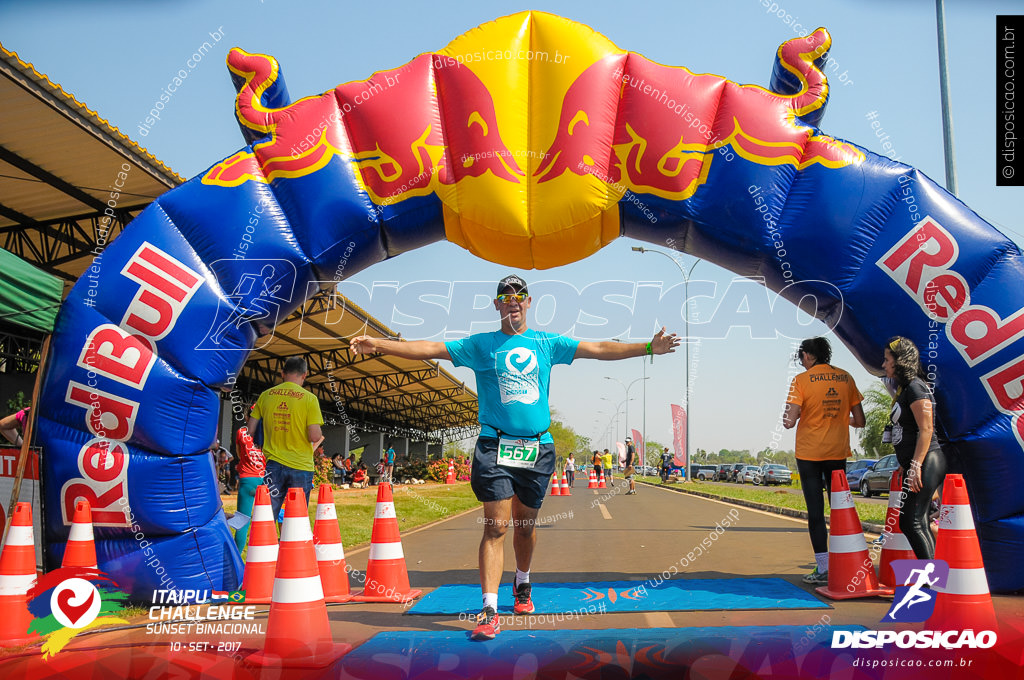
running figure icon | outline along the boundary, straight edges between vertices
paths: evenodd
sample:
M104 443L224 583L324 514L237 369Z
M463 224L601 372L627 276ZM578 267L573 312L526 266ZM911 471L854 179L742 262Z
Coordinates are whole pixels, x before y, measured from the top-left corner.
M930 601L934 595L923 592L924 586L933 586L940 580L937 575L934 579L928 578L935 568L934 564L930 562L922 569L915 569L910 571L904 585L909 585L911 581L917 573L916 582L907 590L903 599L896 605L892 609L888 614L891 619L896 620L895 615L898 610L906 604L907 609L916 604Z

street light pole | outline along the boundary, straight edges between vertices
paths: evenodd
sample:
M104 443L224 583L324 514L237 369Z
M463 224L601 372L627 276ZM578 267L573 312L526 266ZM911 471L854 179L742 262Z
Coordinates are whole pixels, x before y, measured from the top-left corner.
M631 388L636 383L647 379L646 377L634 379L628 386L618 379L608 376L604 376L604 379L615 381L624 389L624 395L626 400L625 413L625 426L627 430L627 436L629 435L628 430L629 429L628 406L629 397L628 395Z
M679 270L683 278L684 288L684 304L686 313L684 315L684 330L685 340L684 353L686 384L684 401L685 406L684 441L684 480L690 481L689 468L689 460L690 440L689 436L690 410L689 406L690 394L690 385L689 346L690 342L689 329L689 305L688 284L694 268L701 262L701 258L696 259L687 272L675 258L663 251L648 249L641 246L636 246L631 249L642 254L649 253L660 254L670 259Z

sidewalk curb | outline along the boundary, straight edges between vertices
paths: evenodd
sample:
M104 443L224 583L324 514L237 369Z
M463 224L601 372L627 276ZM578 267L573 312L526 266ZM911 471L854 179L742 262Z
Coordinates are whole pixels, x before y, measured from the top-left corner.
M726 503L755 509L770 513L808 520L808 512L788 508L784 508L742 499L738 499L687 489L681 487L664 485L638 480L638 483L653 487L684 494L716 500ZM885 526L861 521L862 531L873 534L882 534ZM828 517L825 521L828 525Z

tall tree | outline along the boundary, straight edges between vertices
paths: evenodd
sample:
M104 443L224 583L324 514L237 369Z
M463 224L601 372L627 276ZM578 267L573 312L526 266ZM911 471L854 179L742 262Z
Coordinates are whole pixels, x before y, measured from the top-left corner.
M882 444L882 438L885 427L889 424L892 399L883 388L876 385L868 389L864 393L863 405L866 423L864 428L859 432L859 441L866 455L875 458L880 458L893 452L892 444Z

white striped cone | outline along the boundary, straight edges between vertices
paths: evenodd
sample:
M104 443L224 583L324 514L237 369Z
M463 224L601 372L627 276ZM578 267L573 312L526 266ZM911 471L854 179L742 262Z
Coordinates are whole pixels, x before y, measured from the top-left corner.
M326 602L348 602L351 598L346 561L333 496L333 490L329 484L322 484L318 492L313 537L317 563Z
M588 484L587 488L590 489L598 488L598 484L595 470L592 466L589 470Z
M972 629L976 632L983 630L998 631L997 624L965 482L961 474L946 475L943 490L943 504L940 511L935 556L936 560L945 560L949 567L949 575L946 586L938 591L934 610L925 627L933 630L953 630Z
M256 490L248 543L246 565L243 576L242 588L246 594L246 603L265 604L271 602L279 548L275 521L273 516L268 487L260 484Z
M561 488L559 484L557 472L555 472L552 477L551 486L548 496L558 496L562 495Z
M378 494L371 537L371 543L365 577L365 588L353 600L363 602L406 602L418 596L423 590L411 590L390 484L381 484L378 488Z
M19 502L15 508L7 536L0 555L0 645L13 646L39 640L39 634L26 632L33 619L28 609L27 594L37 579L31 503Z
M570 486L567 484L567 480L564 470L561 476L560 489L560 494L563 496L571 496Z
M896 581L891 563L896 560L905 559L915 559L915 554L906 536L902 531L899 525L899 518L904 498L902 470L897 468L892 475L890 486L888 506L885 528L884 541L880 555L879 564L879 585L889 588L894 588L899 585Z
M76 503L71 527L62 560L62 567L98 568L95 547L91 509L87 500L79 499Z
M830 501L831 508L830 520L828 585L816 588L817 592L832 599L848 599L893 594L893 590L879 588L876 574L844 471L835 469L832 474Z
M330 627L316 560L305 495L301 488L290 488L287 493L284 505L285 515L282 525L272 599L269 613L264 651L248 658L264 665L281 665L287 667L323 667L348 650L350 645L333 645Z

